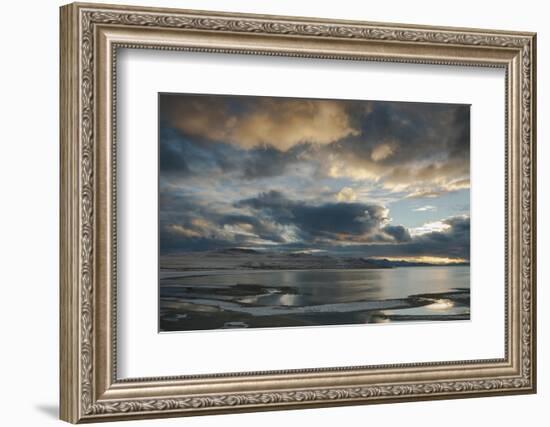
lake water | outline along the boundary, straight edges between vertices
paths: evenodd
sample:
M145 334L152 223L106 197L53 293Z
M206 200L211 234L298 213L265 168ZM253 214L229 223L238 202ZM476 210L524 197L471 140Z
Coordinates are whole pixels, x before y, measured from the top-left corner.
M180 272L172 270L161 270L160 289L160 331L187 331L192 330L326 325L424 321L468 320L470 316L470 270L468 266L441 267L401 267L390 269L286 270L245 270Z

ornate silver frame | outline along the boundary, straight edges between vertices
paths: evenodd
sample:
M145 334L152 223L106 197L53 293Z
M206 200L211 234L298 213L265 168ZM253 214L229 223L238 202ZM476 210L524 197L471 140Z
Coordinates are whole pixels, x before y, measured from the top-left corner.
M61 37L60 132L61 138L60 347L61 418L71 423L251 411L481 396L536 392L535 290L536 207L535 166L535 34L531 33L343 21L90 4L73 4L61 7ZM506 71L506 221L506 332L504 359L283 371L256 372L168 378L116 379L116 161L115 152L116 52L119 47L161 49L396 62L501 67Z

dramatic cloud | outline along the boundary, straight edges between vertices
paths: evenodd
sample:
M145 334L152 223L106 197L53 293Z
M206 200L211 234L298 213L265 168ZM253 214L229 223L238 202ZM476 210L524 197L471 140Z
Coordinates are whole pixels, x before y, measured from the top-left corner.
M246 214L237 210L232 211L222 204L220 205L204 203L193 195L173 195L167 197L162 195L160 202L162 208L160 214L160 223L162 247L163 252L213 249L217 247L227 247L245 245L249 246L291 243L295 240L291 230L281 224Z
M189 178L232 174L239 178L247 180L284 175L292 168L303 168L307 162L317 168L316 160L308 154L309 146L305 144L295 146L286 151L282 151L270 146L259 147L246 150L242 150L232 145L221 142L214 142L185 135L170 126L165 125L161 127L159 155L160 159L160 168L164 178Z
M376 146L372 149L371 154L371 159L376 162L381 161L389 157L394 153L395 149L395 145L391 143L383 143L381 144Z
M162 252L193 251L237 246L278 250L320 250L358 256L422 256L469 259L469 217L462 215L469 211L470 108L466 105L338 100L318 100L260 97L161 94L160 98L159 135L159 214Z
M339 202L352 202L356 200L357 198L356 192L351 188L349 187L344 187L337 193L336 198Z
M255 198L243 200L237 203L237 207L249 207L261 215L279 224L292 226L296 228L302 239L312 242L318 239L324 240L353 241L364 241L394 238L395 233L385 234L381 227L388 222L387 209L381 206L358 203L328 203L316 206L297 201L290 200L276 190L261 194Z
M235 97L220 96L216 97L196 95L176 96L164 95L161 99L161 117L168 119L173 126L188 135L231 143L244 148L249 148L270 145L280 150L285 151L297 144L306 143L328 144L349 135L358 134L357 130L351 127L343 103L327 100L318 100L314 101L301 99L242 97L235 103Z
M409 231L404 227L400 225L396 226L388 225L383 228L384 232L389 235L393 237L396 242L406 242L411 240L411 237Z
M356 180L375 180L382 183L388 190L401 191L405 190L411 193L440 193L469 187L469 107L464 105L438 104L374 103L367 114L359 108L353 108L355 101L349 101L350 122L360 130L359 134L350 136L327 148L326 157L329 161L328 175L335 177L349 177Z
M413 234L405 226L388 224L388 211L383 206L354 203L329 203L317 206L290 200L279 192L271 191L236 203L236 208L245 213L225 215L199 207L181 211L169 221L161 220L161 235L165 251L200 250L235 246L256 247L273 247L277 245L291 249L314 248L365 257L377 256L396 257L418 257L425 256L449 259L469 259L470 219L466 216L458 216L445 219L437 223L427 224L424 229Z
M470 218L466 216L459 216L450 218L444 220L448 227L439 231L434 231L423 234L410 237L410 239L400 244L388 244L362 245L351 247L342 247L337 249L338 252L348 255L359 254L364 257L416 258L425 257L445 259L453 259L470 260Z
M269 146L259 148L255 148L247 151L247 156L243 157L243 162L241 170L244 178L249 179L260 178L265 177L280 176L288 172L291 167L298 167L298 164L303 163L303 157L307 152L307 145L298 145L286 151L281 151Z
M163 123L162 129L171 128L172 133L179 132L180 138L206 146L215 166L223 166L225 172L229 169L240 169L244 178L279 176L287 173L290 168L306 163L313 174L319 177L339 178L376 183L391 191L407 192L409 197L434 197L447 192L469 188L469 107L464 105L291 99L281 98L188 95L163 95L160 99L160 116ZM189 143L190 147L176 147L183 142L161 135L161 159L167 170L175 170L177 165L181 165L181 174L189 173L194 157L202 153L191 151L197 144ZM206 159L200 157L195 170L208 170L202 164Z
M193 139L183 135L171 127L161 125L159 155L160 168L162 177L173 176L186 178L203 175L219 174L234 171L242 161L242 157L240 152L227 144L217 144L198 139Z

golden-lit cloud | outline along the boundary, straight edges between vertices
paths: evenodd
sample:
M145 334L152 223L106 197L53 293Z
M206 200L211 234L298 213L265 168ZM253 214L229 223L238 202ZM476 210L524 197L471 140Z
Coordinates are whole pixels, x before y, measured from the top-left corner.
M186 134L233 144L246 149L261 146L272 146L283 151L301 143L328 144L350 135L356 135L360 132L351 126L345 105L337 101L325 100L275 99L263 98L250 103L245 115L242 111L231 109L231 105L226 102L224 97L213 98L196 96L181 102L169 97L164 101L167 105L165 109L172 125Z
M196 95L173 96L161 96L161 118L172 128L181 132L187 138L179 150L169 145L162 146L161 159L172 170L179 168L180 174L196 175L208 169L210 177L216 171L225 174L233 167L247 179L280 176L295 170L297 174L362 181L381 186L390 193L408 193L407 197L435 198L444 193L469 188L469 108L453 106L418 105L412 108L410 104L328 100L317 100L265 97L214 96ZM338 200L346 200L343 193Z
M328 160L325 164L327 175L332 178L347 178L354 181L378 181L382 177L381 173L385 167L379 166L366 167L361 165L355 165L349 161L349 163L344 160L339 160L333 157Z
M348 187L344 187L337 193L336 197L337 201L342 202L352 202L356 200L357 196L355 192L352 188Z
M391 143L384 143L379 145L378 145L372 150L371 155L371 159L376 162L382 160L383 160L389 157L393 154L395 149L395 145Z
M178 224L173 224L168 226L168 229L174 232L175 234L190 238L194 238L201 237L202 233L199 231L194 230L183 226Z
M161 96L159 120L160 218L162 251L203 250L220 247L274 247L291 251L315 249L364 256L436 257L453 259L469 257L469 218L459 216L469 211L469 107L464 105L293 99L287 98L182 94Z
M436 232L439 233L443 233L449 231L453 226L455 221L469 221L469 216L465 215L459 215L453 218L434 221L425 223L421 226L409 228L410 235L414 237L432 233Z
M332 178L345 178L357 182L366 181L380 184L384 189L390 192L407 192L409 198L435 198L447 192L456 191L470 188L469 165L456 161L439 161L414 163L414 161L395 164L390 163L386 164L367 158L353 157L347 154L341 155L332 154L322 163L326 169L326 175Z
M424 182L419 185L408 186L409 193L407 197L410 198L436 198L445 193L461 190L465 190L470 188L470 179L468 178L454 180L452 179L437 179L432 182Z

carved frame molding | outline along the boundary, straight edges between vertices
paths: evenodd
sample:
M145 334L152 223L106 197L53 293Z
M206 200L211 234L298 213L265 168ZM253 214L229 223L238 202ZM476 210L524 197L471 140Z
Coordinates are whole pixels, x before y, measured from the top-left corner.
M319 406L462 397L507 393L534 393L536 378L535 303L535 63L535 34L523 33L326 20L83 4L71 4L61 8L61 419L76 422ZM507 73L507 177L507 256L506 357L501 360L451 362L374 367L360 367L171 378L116 380L116 243L116 154L114 150L116 123L116 50L121 47L253 54L441 64L504 67ZM299 386L283 386L290 378ZM197 392L196 384L211 387ZM265 378L274 380L266 386Z

